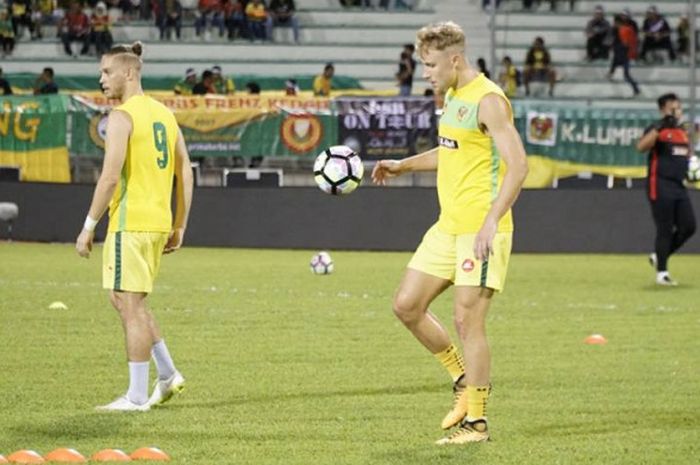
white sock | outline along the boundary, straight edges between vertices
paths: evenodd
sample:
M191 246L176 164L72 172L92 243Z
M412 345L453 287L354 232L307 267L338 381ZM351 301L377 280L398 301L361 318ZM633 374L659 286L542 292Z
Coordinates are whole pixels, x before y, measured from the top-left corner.
M148 399L149 369L149 362L129 362L130 381L129 388L127 392L127 398L132 402L136 404L142 405L146 403Z
M151 352L157 368L159 379L166 379L172 376L176 370L174 364L164 340L161 340L153 345Z

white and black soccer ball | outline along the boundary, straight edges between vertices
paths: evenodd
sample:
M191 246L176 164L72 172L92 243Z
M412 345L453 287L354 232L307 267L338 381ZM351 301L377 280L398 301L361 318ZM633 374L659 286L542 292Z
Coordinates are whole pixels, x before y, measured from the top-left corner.
M317 253L311 258L310 265L310 269L312 273L319 275L325 275L333 273L334 265L332 259L328 253L323 251Z
M700 181L700 158L694 155L690 157L688 164L688 168L687 179L692 182L696 182Z
M335 195L352 193L359 186L362 180L364 169L362 162L358 154L348 146L341 145L329 147L318 155L314 164L314 174L315 180L320 189L327 193Z

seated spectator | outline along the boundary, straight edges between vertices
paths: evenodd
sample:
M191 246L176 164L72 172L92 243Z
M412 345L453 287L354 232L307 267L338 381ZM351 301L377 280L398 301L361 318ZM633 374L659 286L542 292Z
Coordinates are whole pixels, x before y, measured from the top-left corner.
M10 85L8 81L4 78L2 68L0 68L0 96L3 95L12 95L12 90ZM0 15L4 12L7 17L7 11L5 10L0 10ZM8 16L8 21L9 21L9 17Z
M295 9L296 11L294 0L271 0L269 10L268 18L266 24L267 29L266 33L269 40L273 40L272 27L280 25L288 26L292 27L294 42L299 44L299 26L298 19L295 14Z
M596 5L593 16L589 21L585 29L587 40L586 46L587 58L590 62L597 59L607 59L609 55L611 32L611 26L604 15L604 8L600 5Z
M216 92L213 86L213 74L211 70L205 70L202 74L201 82L199 82L193 87L192 92L193 95L201 95L212 94L216 93Z
M234 81L230 78L224 78L222 75L222 68L218 65L212 66L213 80L213 86L215 93L223 95L229 95L235 93L235 86Z
M174 28L176 37L179 41L181 37L182 15L182 6L179 0L157 0L155 11L156 23L160 32L160 40L170 40L172 31Z
M223 6L224 12L224 20L225 26L228 32L228 39L232 40L236 38L246 36L246 27L244 8L243 3L239 0L224 0Z
M261 91L260 85L256 82L247 82L245 86L248 92L248 94L253 95L258 95L262 92Z
M192 95L194 86L197 84L197 77L196 72L194 68L188 68L185 73L185 78L175 84L174 89L174 93L178 95Z
M334 65L331 63L327 63L324 68L323 73L315 77L313 84L313 92L314 96L322 96L329 97L332 87L332 80L334 73Z
M7 9L0 8L0 43L2 50L2 56L4 57L12 54L15 44L15 36L11 20Z
M199 15L195 21L195 31L197 36L209 40L211 36L211 28L214 27L218 28L219 32L219 37L223 37L225 28L224 19L224 13L223 6L220 0L199 0L198 5L198 15Z
M33 92L35 95L42 94L58 94L58 87L54 80L54 72L52 68L46 67L37 79L34 86Z
M680 17L677 29L677 51L682 59L689 58L689 39L690 35L689 24L688 16L684 14Z
M32 21L34 26L36 39L43 39L43 34L42 29L43 25L51 25L55 23L56 19L54 15L57 10L56 0L33 0L32 17ZM62 11L60 11L61 15Z
M526 95L530 96L530 83L536 81L549 83L549 96L553 96L553 91L556 79L556 74L551 64L551 57L549 52L545 46L543 37L536 37L531 48L527 52L525 63L524 80Z
M296 80L294 79L289 79L285 81L285 95L290 96L297 96L300 90Z
M252 42L254 39L265 40L266 38L266 34L267 12L264 3L260 0L250 0L245 9L246 18L249 28L249 37Z
M501 62L502 70L499 76L499 83L507 97L512 98L517 97L517 92L521 82L521 77L520 72L514 65L510 56L505 56Z
M91 17L91 42L94 44L97 56L100 57L112 48L113 40L111 32L111 20L107 11L106 4L100 0L96 5L96 6Z
M81 42L82 46L80 54L84 55L88 54L89 46L89 34L90 30L89 19L82 10L80 3L74 1L70 4L70 8L61 22L59 29L64 48L65 53L70 56L76 56L71 49L71 45L73 41Z
M482 73L488 79L490 79L490 73L487 68L485 61L485 59L481 57L477 59L477 66L481 74Z
M10 0L8 4L10 11L14 36L18 41L21 37L20 25L29 29L32 39L35 39L35 32L34 23L32 19L32 15L31 0Z
M643 22L642 31L644 35L640 57L643 60L647 60L646 54L651 50L657 50L662 49L668 51L669 59L675 61L675 53L670 39L671 30L669 24L663 16L659 14L656 6L651 6L647 9L645 21Z

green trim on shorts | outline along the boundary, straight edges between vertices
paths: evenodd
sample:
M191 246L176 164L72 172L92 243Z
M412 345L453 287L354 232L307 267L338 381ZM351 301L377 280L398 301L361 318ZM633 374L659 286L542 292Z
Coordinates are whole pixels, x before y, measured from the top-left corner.
M122 260L121 253L121 248L122 244L121 237L121 232L115 232L115 266L114 289L116 291L121 291L121 264Z
M486 260L482 262L481 271L480 283L480 287L487 287L487 283L488 265L488 260Z

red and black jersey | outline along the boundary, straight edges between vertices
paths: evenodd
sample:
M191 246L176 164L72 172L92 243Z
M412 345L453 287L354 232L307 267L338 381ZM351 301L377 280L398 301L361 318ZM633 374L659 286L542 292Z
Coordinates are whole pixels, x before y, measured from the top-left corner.
M688 133L679 125L659 127L656 123L645 130L645 134L653 129L658 128L659 134L655 144L648 156L648 192L651 200L655 200L660 197L674 197L679 194L685 195L685 187L683 183L687 175L689 158L691 154Z

